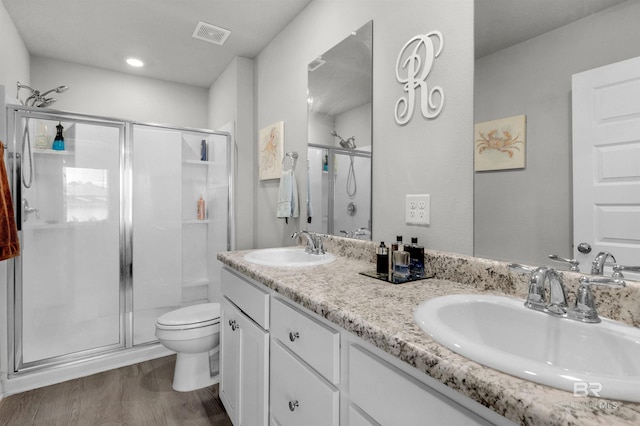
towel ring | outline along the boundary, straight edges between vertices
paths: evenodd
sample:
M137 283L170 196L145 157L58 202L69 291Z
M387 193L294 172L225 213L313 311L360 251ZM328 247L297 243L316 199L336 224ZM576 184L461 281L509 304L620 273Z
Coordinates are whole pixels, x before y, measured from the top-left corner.
M282 170L284 171L286 170L285 165L287 156L291 158L291 166L290 170L295 170L296 161L298 157L298 153L296 152L287 152L283 158L282 161Z

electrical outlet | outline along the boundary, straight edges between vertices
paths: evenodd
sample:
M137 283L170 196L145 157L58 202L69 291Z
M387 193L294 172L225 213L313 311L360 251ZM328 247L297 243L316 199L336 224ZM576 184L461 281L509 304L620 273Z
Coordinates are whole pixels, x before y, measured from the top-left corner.
M405 217L405 221L407 224L422 225L430 225L430 194L406 194Z

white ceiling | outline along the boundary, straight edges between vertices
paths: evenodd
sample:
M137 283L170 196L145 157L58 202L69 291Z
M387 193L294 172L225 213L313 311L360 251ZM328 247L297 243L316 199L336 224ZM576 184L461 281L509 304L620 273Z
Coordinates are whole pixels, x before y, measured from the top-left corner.
M475 0L475 56L478 58L514 45L620 3L627 0Z
M208 88L236 56L253 58L312 0L2 0L23 39L30 54L91 66ZM191 38L199 20L230 30L231 34L223 46ZM133 69L123 62L129 56L138 57L146 63L142 69Z
M55 58L70 62L208 88L228 65L235 56L254 58L311 0L2 0L26 45L31 55ZM520 42L615 4L624 0L476 0L476 58ZM230 30L231 34L223 47L191 38L199 20ZM137 56L147 64L141 69L132 69L123 62L127 56Z

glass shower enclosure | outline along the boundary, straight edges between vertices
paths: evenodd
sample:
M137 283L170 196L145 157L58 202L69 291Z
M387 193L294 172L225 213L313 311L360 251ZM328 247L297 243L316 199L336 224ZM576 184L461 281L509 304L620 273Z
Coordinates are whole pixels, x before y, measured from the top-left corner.
M9 264L9 376L64 363L74 362L155 342L155 320L160 314L182 306L215 300L219 284L219 267L215 259L216 252L230 249L231 181L229 134L205 130L177 128L24 107L7 106L9 171L22 253ZM60 128L64 139L64 147L52 144ZM198 215L199 199L206 208Z

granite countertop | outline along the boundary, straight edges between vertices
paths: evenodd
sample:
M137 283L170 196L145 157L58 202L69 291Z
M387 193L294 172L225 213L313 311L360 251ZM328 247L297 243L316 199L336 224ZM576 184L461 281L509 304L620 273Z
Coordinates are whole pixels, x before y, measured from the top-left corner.
M513 291L504 291L499 285L479 287L445 279L430 279L395 285L364 276L358 273L375 269L375 265L362 257L346 257L338 250L330 251L338 256L332 264L303 268L278 268L256 265L243 260L248 251L222 252L217 255L221 262L292 300L379 348L516 423L533 425L635 425L640 424L640 404L593 398L577 398L571 393L520 379L476 363L449 350L426 335L413 320L413 313L419 302L448 294L492 293L513 295Z

